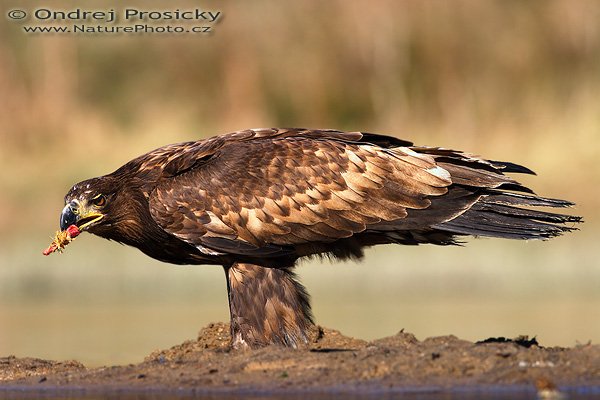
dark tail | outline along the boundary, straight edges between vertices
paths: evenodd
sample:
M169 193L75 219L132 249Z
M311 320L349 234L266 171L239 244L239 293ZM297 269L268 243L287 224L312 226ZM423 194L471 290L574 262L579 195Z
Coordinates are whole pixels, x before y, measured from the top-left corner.
M435 228L445 231L461 235L485 236L512 239L548 239L578 229L571 225L582 221L582 217L554 213L525 208L522 206L563 208L572 206L574 204L564 200L544 198L528 194L508 192L500 190L487 190L473 206L455 219L436 225Z

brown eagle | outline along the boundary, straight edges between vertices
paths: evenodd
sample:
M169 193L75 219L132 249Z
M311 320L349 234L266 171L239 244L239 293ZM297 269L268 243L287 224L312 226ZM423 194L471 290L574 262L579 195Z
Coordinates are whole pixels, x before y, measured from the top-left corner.
M415 146L410 142L378 134L329 130L287 129L249 129L198 141L167 145L128 162L113 173L78 183L67 193L59 224L63 232L74 224L80 230L135 247L154 259L176 264L218 264L224 267L227 283L231 321L232 346L237 347L258 347L273 343L294 347L306 341L308 329L314 324L308 295L293 273L294 264L301 257L323 255L338 259L361 258L365 247L388 243L453 245L462 236L484 236L514 239L546 239L573 230L572 224L580 221L580 217L547 212L525 207L566 207L574 204L569 201L539 197L505 173L534 174L531 170L515 163L486 160L464 152L435 147Z

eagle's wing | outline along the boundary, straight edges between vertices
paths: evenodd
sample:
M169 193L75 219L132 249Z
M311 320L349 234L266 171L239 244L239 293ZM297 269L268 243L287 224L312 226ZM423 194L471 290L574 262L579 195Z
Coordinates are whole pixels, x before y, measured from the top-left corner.
M280 256L295 246L311 243L326 243L351 236L360 232L426 229L454 218L466 210L481 197L474 191L452 186L451 194L448 189L452 183L467 183L473 187L493 188L517 183L500 172L501 166L451 150L407 147L411 143L389 137L372 134L346 133L335 131L266 129L241 131L203 141L185 144L162 165L164 176L150 196L150 214L162 228L208 254L230 253L257 256Z

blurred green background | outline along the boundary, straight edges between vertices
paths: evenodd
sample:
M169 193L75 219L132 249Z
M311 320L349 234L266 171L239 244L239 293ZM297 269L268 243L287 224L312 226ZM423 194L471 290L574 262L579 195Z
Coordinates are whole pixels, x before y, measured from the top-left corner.
M84 234L63 254L44 258L41 253L56 230L64 193L77 181L111 172L131 158L167 143L197 139L248 127L289 126L372 131L395 135L422 144L462 149L491 158L524 163L540 175L520 178L542 195L570 199L579 205L572 212L586 217L580 231L548 242L513 242L480 238L461 248L384 246L369 251L363 263L304 262L297 271L310 291L318 323L364 339L388 336L404 328L422 338L450 333L472 341L492 336L537 335L539 342L548 346L600 341L600 263L597 249L600 170L600 2L562 0L538 2L502 1L251 1L38 2L2 0L0 27L0 354L61 359L76 358L91 366L139 361L151 351L190 339L208 322L228 319L224 275L219 267L177 267L152 261L136 250ZM41 6L57 9L119 10L129 5L143 10L196 9L220 10L224 16L211 35L93 35L25 34L21 28L33 21L15 22L5 18L9 9L33 10Z

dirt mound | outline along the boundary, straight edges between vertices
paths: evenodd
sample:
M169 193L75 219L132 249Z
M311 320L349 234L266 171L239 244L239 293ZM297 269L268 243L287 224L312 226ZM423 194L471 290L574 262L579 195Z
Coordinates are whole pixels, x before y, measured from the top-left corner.
M421 386L449 388L459 386L498 385L536 385L540 388L552 388L556 386L600 386L600 346L588 344L569 348L547 348L539 346L536 341L523 338L514 341L501 338L490 339L483 343L474 343L451 336L434 337L420 341L411 333L400 332L396 335L369 342L347 337L336 331L318 327L312 333L310 343L303 349L290 349L274 346L252 351L233 351L228 348L229 328L227 324L214 323L201 330L197 340L190 340L166 350L155 351L139 364L135 365L87 369L77 362L56 362L33 359L0 358L0 389L10 387L64 387L116 389L137 389L158 388L163 389L240 390L319 389L344 390L373 387L390 389Z
M86 370L83 364L76 361L57 362L33 358L17 358L13 356L7 357L0 357L0 385L2 382L20 380L30 377L38 377L50 374L64 373L81 372Z

